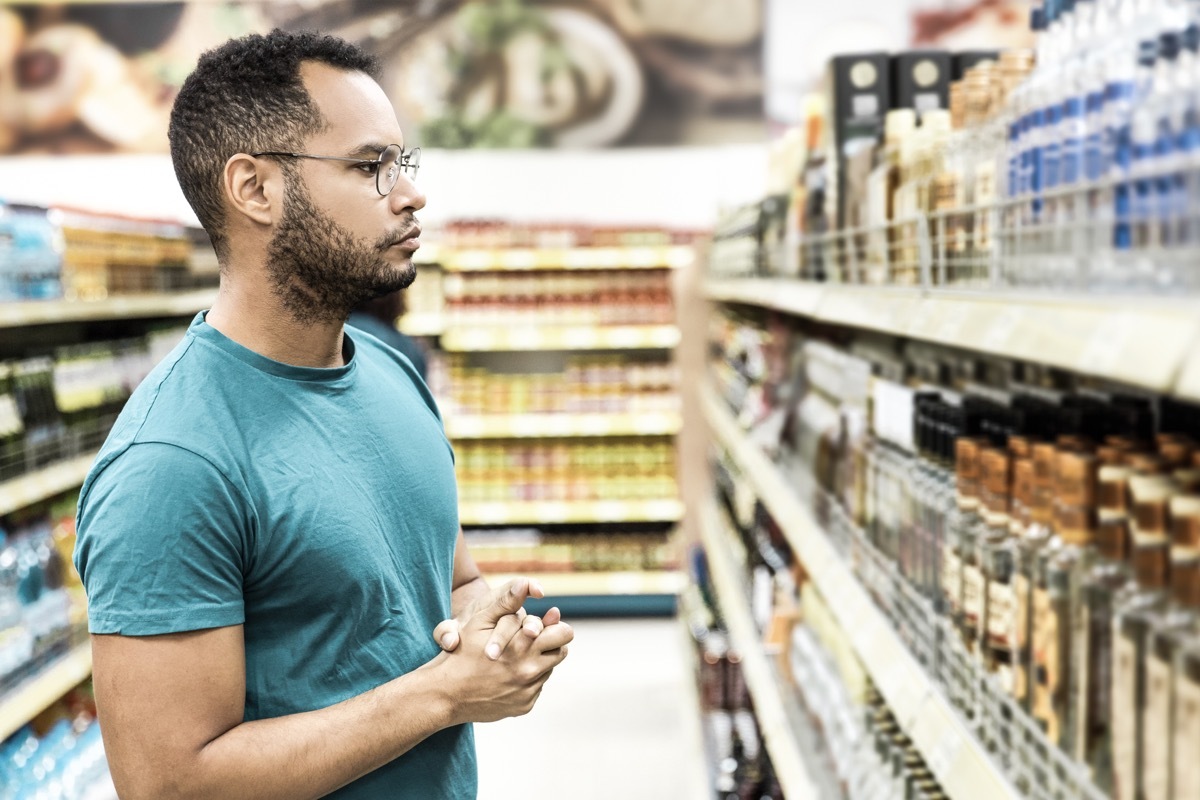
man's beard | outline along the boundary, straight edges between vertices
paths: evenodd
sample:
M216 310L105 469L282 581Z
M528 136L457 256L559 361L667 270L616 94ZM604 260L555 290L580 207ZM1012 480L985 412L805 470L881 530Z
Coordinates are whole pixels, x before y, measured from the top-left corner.
M300 177L292 175L284 202L282 219L270 244L267 256L267 269L274 291L288 313L304 325L345 322L356 305L408 287L415 280L416 272L411 262L402 269L386 261L383 253L413 226L411 216L401 232L390 232L372 244L365 243L317 209Z

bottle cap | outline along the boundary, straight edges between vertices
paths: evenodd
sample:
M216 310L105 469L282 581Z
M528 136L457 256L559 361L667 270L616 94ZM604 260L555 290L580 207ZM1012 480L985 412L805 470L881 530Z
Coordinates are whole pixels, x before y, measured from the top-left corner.
M1031 17L1030 26L1032 31L1039 32L1046 30L1046 13L1044 8L1038 7L1031 10Z
M1167 471L1166 464L1160 456L1154 454L1142 452L1128 453L1124 462L1139 476L1148 476L1161 475Z
M1190 463L1192 454L1194 448L1190 442L1179 440L1172 440L1161 443L1159 449L1159 454L1169 470L1184 466Z

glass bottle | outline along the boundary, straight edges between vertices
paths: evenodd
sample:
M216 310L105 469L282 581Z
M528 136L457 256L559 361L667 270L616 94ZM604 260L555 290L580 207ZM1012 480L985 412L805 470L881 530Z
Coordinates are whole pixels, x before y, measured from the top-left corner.
M1173 694L1174 698L1174 714L1172 738L1177 753L1200 753L1200 640L1191 642L1179 655L1174 666ZM1176 799L1200 797L1200 758L1174 758L1172 770L1172 791Z
M1014 586L1015 554L1018 546L1011 527L1016 516L1010 514L1010 488L1012 469L1012 458L1009 453L995 449L990 449L984 452L984 472L988 486L985 516L987 529L980 545L980 556L986 589L981 632L981 652L984 665L988 672L995 674L1003 690L1010 695L1015 693L1014 665L1016 648L1015 636L1016 602Z
M1145 760L1143 731L1146 696L1146 655L1153 621L1167 599L1167 580L1170 556L1170 540L1167 534L1168 501L1172 490L1169 480L1157 477L1136 477L1130 481L1134 507L1133 561L1137 586L1118 597L1114 619L1114 649L1112 703L1113 781L1116 796L1122 798L1145 798L1142 768Z
M1109 465L1100 468L1098 486L1097 560L1087 578L1084 588L1084 603L1088 641L1086 647L1087 710L1084 737L1084 757L1095 783L1107 794L1112 787L1112 748L1111 703L1113 643L1112 639L1114 602L1121 591L1127 588L1133 576L1130 562L1131 538L1129 514L1129 481L1133 473L1129 468Z
M943 544L942 555L941 583L947 615L953 620L957 628L961 630L963 609L962 602L963 583L962 578L964 548L963 541L963 531L973 523L979 509L979 462L980 440L969 437L960 437L955 444L956 507L946 530L946 539Z
M1022 552L1018 573L1018 596L1026 592L1029 597L1030 646L1027 660L1031 681L1031 689L1027 703L1030 713L1049 737L1051 732L1052 697L1059 664L1057 618L1051 611L1048 574L1055 557L1062 547L1062 541L1055 535L1054 482L1057 448L1048 442L1034 445L1035 493L1032 514L1034 522L1022 540ZM1052 741L1057 742L1057 727Z
M957 555L960 563L961 577L961 592L958 609L958 629L968 653L977 656L984 597L984 586L981 566L979 562L979 544L986 527L979 496L982 486L982 456L985 450L979 442L973 442L965 450L959 452L959 460L966 459L972 477L970 490L973 494L965 497L968 503L959 505L962 512L956 520Z
M1172 787L1173 759L1194 759L1198 753L1187 751L1172 741L1175 707L1173 671L1179 654L1190 641L1200 634L1200 496L1174 496L1170 503L1172 537L1170 572L1170 602L1166 609L1153 620L1146 656L1146 698L1143 729L1143 787L1146 800L1169 800L1181 796Z

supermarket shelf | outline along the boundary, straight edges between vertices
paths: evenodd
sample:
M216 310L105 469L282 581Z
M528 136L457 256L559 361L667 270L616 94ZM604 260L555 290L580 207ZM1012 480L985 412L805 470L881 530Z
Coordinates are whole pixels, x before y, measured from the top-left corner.
M680 342L680 331L675 325L652 325L647 326L484 328L449 328L442 334L441 345L444 350L454 352L562 350L603 350L670 349Z
M78 646L34 677L17 686L4 698L0 700L0 741L5 739L91 675L92 659L90 642Z
M688 266L695 260L695 250L689 246L659 246L655 247L613 247L468 249L448 250L442 254L441 262L446 271L457 272L484 271L626 269L658 269Z
M445 318L439 313L410 313L401 317L397 327L403 333L410 336L439 336L445 329Z
M819 798L822 793L808 771L802 756L803 748L800 737L788 717L783 694L769 664L752 618L743 579L738 576L734 560L718 526L716 506L709 500L702 515L702 536L710 572L733 648L740 654L746 683L752 697L763 739L786 797L805 798Z
M118 296L96 301L33 301L0 303L0 327L18 327L45 324L129 318L144 318L192 315L210 306L217 295L214 288L187 292Z
M0 517L81 485L97 455L92 453L67 461L58 463L31 474L0 484Z
M462 503L459 509L460 524L467 525L539 524L574 523L635 522L675 522L683 517L683 505L677 498L644 501L532 502L508 502Z
M1019 795L988 756L982 744L972 736L932 680L905 647L890 623L872 602L778 468L741 433L736 423L712 391L705 391L704 406L714 437L727 448L776 520L853 645L864 666L904 730L922 754L949 797L976 800L1015 798Z
M446 420L447 436L453 440L499 438L539 438L672 435L678 433L682 425L681 416L677 413L610 414L548 414L469 416L448 416Z
M684 573L673 571L648 572L644 571L622 571L613 572L518 573L522 576L536 579L542 586L547 598L579 596L653 595L678 595L686 583ZM519 575L514 574L486 574L489 583L496 587Z
M1200 340L1200 302L1169 297L1076 297L1006 293L929 292L888 288L813 285L791 280L752 279L709 283L706 294L713 299L756 305L827 322L1045 364L1163 392L1176 392L1200 400L1200 356L1193 353ZM1186 380L1176 385L1182 369ZM1194 363L1183 369L1189 356Z

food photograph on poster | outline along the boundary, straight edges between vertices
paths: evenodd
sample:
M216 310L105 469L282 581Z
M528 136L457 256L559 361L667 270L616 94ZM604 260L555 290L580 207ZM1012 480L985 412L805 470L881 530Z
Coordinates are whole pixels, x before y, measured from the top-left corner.
M384 85L406 130L424 147L594 147L750 141L762 139L762 12L760 0L695 0L547 2L496 0L491 2L330 0L323 2L244 2L21 4L0 8L0 152L17 154L164 152L167 119L174 93L201 53L231 36L275 28L321 30L359 43L382 59Z

